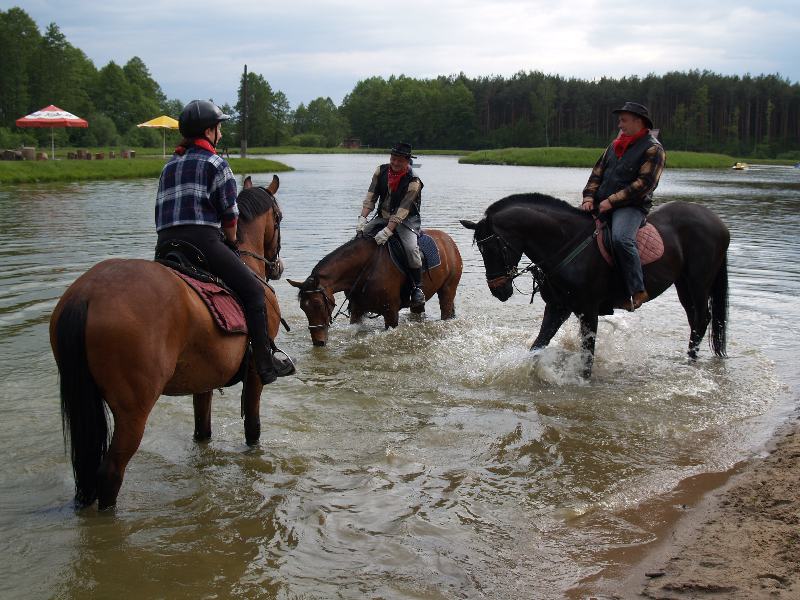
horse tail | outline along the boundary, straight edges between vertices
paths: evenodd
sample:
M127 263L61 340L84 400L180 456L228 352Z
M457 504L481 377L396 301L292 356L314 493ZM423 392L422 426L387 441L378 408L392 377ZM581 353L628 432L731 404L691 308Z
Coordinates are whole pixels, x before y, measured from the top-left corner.
M67 430L69 430L70 452L76 488L75 500L80 506L91 505L97 497L98 469L108 449L109 441L106 407L99 389L89 369L86 350L86 327L88 311L88 301L84 300L67 301L60 315L55 327L60 385L62 428L65 446L67 442Z
M713 351L717 356L726 357L726 329L728 317L728 285L727 256L725 255L713 282L710 296L711 318L711 328L710 345Z

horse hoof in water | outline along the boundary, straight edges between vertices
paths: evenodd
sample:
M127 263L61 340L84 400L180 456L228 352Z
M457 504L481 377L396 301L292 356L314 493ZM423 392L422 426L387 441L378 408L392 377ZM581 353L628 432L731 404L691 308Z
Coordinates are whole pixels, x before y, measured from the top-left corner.
M322 340L313 340L313 345L316 347L324 347L326 344L326 342Z

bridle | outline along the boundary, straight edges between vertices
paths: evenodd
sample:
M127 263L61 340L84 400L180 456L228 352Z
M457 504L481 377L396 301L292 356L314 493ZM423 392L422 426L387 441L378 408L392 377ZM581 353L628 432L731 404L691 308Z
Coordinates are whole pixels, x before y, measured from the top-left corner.
M475 241L480 253L485 258L484 249L487 244L493 244L499 248L499 253L502 259L503 267L501 271L487 272L486 277L488 286L491 290L504 286L509 282L530 271L533 276L536 290L544 279L544 273L533 263L522 269L518 269L517 264L512 264L508 257L509 251L513 250L509 243L500 235L493 231L489 236Z
M531 295L531 303L536 294L548 278L542 266L552 261L552 258L541 261L539 266L532 262L521 270L516 264L512 264L508 257L509 251L513 250L510 244L499 234L493 231L490 235L475 242L484 259L484 247L489 243L497 245L503 264L503 270L486 274L488 288L492 290L504 286L518 277L526 273L530 273L533 279L533 289ZM606 223L602 222L598 225L593 225L593 231L579 243L555 266L547 269L551 276L556 274L575 259L597 236ZM552 256L556 257L575 244L577 238L570 241ZM555 290L555 286L549 286Z
M334 316L333 312L336 306L335 300L331 299L326 292L320 285L317 288L309 290L301 290L299 294L309 296L313 294L321 294L323 299L323 304L327 314L327 322L313 325L309 324L308 327L309 330L322 329L329 327L333 322L338 313Z
M270 279L272 275L278 275L280 267L281 233L280 224L282 220L282 214L275 198L268 190L262 188L270 197L273 202L272 208L274 225L273 238L277 237L277 241L273 258L271 259L251 251L245 250L240 250L240 256L249 256L265 264L266 268L266 279Z

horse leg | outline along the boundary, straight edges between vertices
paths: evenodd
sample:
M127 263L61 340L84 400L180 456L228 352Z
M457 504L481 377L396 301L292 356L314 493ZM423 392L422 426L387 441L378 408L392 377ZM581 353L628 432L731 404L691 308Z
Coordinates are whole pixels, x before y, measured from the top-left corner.
M545 347L548 345L552 338L569 316L571 312L569 309L551 304L546 304L542 322L539 333L532 345L530 349L531 351Z
M383 313L385 326L386 329L393 328L397 328L399 321L399 306L391 305L390 306L386 306Z
M690 328L690 336L687 355L692 360L696 360L700 344L706 332L710 320L710 316L708 308L708 299L707 295L703 298L697 291L691 289L685 278L680 278L675 284L679 299L687 315Z
M356 324L361 323L363 316L363 311L351 307L350 314L350 324Z
M241 399L242 413L244 417L244 421L245 437L247 445L254 445L258 443L261 435L260 408L261 393L263 388L260 378L252 366L248 370L242 391Z
M194 436L195 440L201 442L208 441L211 437L211 406L213 391L193 394L194 416L195 423Z
M456 285L446 285L439 289L437 293L440 308L441 320L451 319L455 317L455 311L454 302L456 294L457 282Z
M145 414L130 415L120 411L114 412L114 430L109 450L98 468L98 509L103 510L113 507L116 503L117 497L124 478L125 471L128 463L133 455L137 451L143 436L147 416L155 401L153 401Z
M584 363L584 378L587 379L591 378L594 357L596 336L598 323L598 314L590 315L579 315L580 324L581 344L583 353Z

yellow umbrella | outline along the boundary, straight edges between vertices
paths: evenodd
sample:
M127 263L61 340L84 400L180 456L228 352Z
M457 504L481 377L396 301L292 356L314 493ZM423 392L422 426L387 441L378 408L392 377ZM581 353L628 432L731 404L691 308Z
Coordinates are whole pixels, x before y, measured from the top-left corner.
M163 131L163 156L166 157L166 146L165 142L166 134L166 129L179 129L179 124L177 120L171 117L163 115L137 125L137 127L142 127L161 128Z

